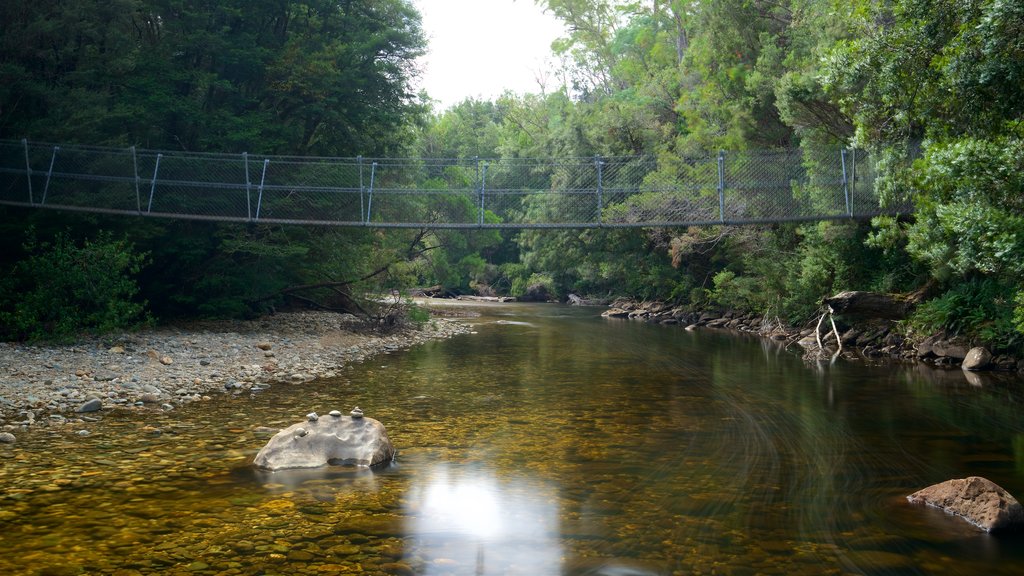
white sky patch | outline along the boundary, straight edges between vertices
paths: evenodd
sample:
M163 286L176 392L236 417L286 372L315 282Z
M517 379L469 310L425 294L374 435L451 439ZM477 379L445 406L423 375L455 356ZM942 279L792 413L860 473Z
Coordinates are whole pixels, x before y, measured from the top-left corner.
M424 31L429 43L427 55L419 61L422 74L419 86L438 102L437 109L441 111L470 97L492 101L507 89L517 94L537 93L555 88L558 84L554 76L555 60L550 48L552 41L564 34L564 27L553 15L546 13L531 0L414 0L414 4L422 14Z

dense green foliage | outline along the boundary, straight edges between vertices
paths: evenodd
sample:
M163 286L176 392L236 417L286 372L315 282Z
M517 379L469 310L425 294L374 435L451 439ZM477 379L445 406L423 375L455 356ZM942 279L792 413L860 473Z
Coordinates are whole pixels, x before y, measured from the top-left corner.
M686 173L685 157L709 151L802 147L811 178L831 161L818 151L853 146L869 151L879 196L887 203L913 202L915 214L867 223L840 222L741 229L597 231L524 231L512 238L519 252L502 251L509 261L494 261L518 292L529 282L547 284L551 293L624 294L639 298L660 298L695 307L720 306L779 316L797 324L817 315L822 297L849 289L910 292L928 285L931 297L910 324L920 330L945 330L1004 348L1018 347L1024 326L1024 276L1021 269L1024 240L1021 135L1024 81L1024 11L1019 3L997 0L872 2L725 0L637 2L606 0L550 0L538 2L566 23L567 34L552 47L562 58L566 86L552 94L502 98L493 103L468 102L438 115L420 138L428 148L443 140L447 153L457 155L490 153L508 158L641 154L659 158L659 173L670 179Z
M901 224L888 222L890 238L906 235L906 251L941 283L944 292L921 309L916 320L927 329L944 328L984 340L1007 344L1020 342L1024 306L1024 268L1021 264L1024 247L1024 180L1021 176L1024 129L1024 105L1019 96L1024 86L1024 7L1018 2L995 0L961 2L905 0L866 14L860 20L858 38L839 43L831 51L823 82L856 127L858 143L871 148L885 161L881 186L886 198L913 198L917 209L914 220ZM922 153L916 157L907 152L920 140ZM885 26L873 25L884 17Z
M0 137L208 152L251 152L305 155L384 155L404 153L427 108L412 91L413 61L425 48L418 15L407 0L282 2L129 0L60 2L46 1L0 3ZM408 258L416 232L382 235L363 230L331 230L75 216L0 208L0 228L6 249L0 256L0 273L27 287L37 278L40 257L19 247L27 228L34 225L39 238L56 246L81 245L101 229L132 238L137 253L149 253L149 264L137 271L138 284L152 311L161 318L189 315L249 315L294 302L360 311L372 319L375 311L352 300L363 292L394 287L400 275L391 264ZM28 327L27 298L6 290L2 310L20 323L0 330L9 336L34 336L66 328L45 323ZM98 261L88 261L90 278L118 270ZM127 307L131 294L115 290ZM114 327L104 319L97 327Z
M434 114L409 88L414 61L424 46L415 10L404 0L252 4L123 0L104 2L5 4L0 10L0 137L206 150L343 155L414 155L426 158L551 158L644 155L658 160L649 182L697 175L685 159L715 150L741 151L801 147L812 184L794 192L810 202L824 201L812 181L836 162L832 151L851 146L866 150L881 200L896 206L912 201L915 212L899 218L742 228L543 230L483 232L324 230L181 223L123 223L93 219L70 227L72 236L89 237L89 225L128 232L139 250L154 261L139 273L140 287L158 315L255 313L286 301L351 308L357 279L360 291L438 285L450 292L525 294L538 286L550 294L618 295L664 299L680 305L737 308L801 323L816 317L822 298L845 289L909 292L928 286L931 297L909 324L922 331L943 329L1004 348L1019 347L1024 330L1024 121L1024 6L1011 0L853 0L536 0L566 25L566 35L552 46L566 84L553 92L462 103ZM427 186L473 186L471 170L454 168L431 176ZM558 209L552 201L532 197L518 208L539 214ZM611 214L661 200L640 193L626 205L604 207ZM13 210L4 219L5 230L24 226ZM16 248L3 256L10 271L22 253ZM39 233L64 230L48 220L38 223Z
M0 338L69 340L81 332L104 332L131 327L143 320L144 302L137 301L138 289L135 279L146 259L145 255L136 253L127 240L116 240L109 234L101 233L93 240L86 240L79 246L64 233L58 234L53 242L39 242L31 230L24 246L28 256L16 264L8 275L0 281Z
M46 141L211 151L330 155L384 155L398 149L410 126L410 116L423 110L408 87L414 59L424 46L416 11L404 0L282 2L130 0L40 1L36 2L6 2L0 5L0 115L0 136Z

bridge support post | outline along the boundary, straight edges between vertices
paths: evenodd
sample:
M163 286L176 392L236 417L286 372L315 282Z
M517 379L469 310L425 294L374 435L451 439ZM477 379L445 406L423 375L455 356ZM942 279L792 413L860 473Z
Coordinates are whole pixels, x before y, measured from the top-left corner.
M378 164L377 162L371 162L371 168L370 183L368 193L365 224L368 226L370 224L372 208L372 203L376 168Z
M363 158L360 154L357 158L359 174L360 210L360 222L366 222L365 209L365 197L364 199L365 192L364 181L363 162Z
M27 139L22 139L25 160L27 184L28 184L29 201L30 205L34 205L34 200L32 182L32 172L29 155L29 151Z
M603 222L602 210L603 212L603 165L604 163L599 155L594 157L596 173L596 182L597 186L596 193L596 206L597 210L596 215L596 223L599 227Z
M851 219L854 216L847 172L847 149L841 149L840 160L841 158L842 176L842 182L845 199L846 213Z
M131 146L129 149L132 157L133 171L136 196L137 206L137 213L141 215L141 205L140 180L138 170L137 154L135 146Z
M485 220L485 202L486 178L488 165L485 161L482 166L480 181L479 198L479 209L478 226L483 227Z
M725 225L725 204L724 200L725 180L725 152L720 150L718 154L717 162L718 174L718 194L719 198L720 220L721 224Z
M47 174L46 183L45 181L44 189L41 200L41 205L45 205L47 195L53 171L56 155L60 148L59 146L54 146Z
M248 156L247 152L242 152L242 159L244 167L246 190L247 212L247 220L252 222L251 192L251 182L249 168Z
M163 154L158 152L155 164L153 175L151 182L151 189L149 197L147 209L147 213L151 213L152 206L158 174L160 164Z
M260 217L261 207L262 203L262 199L265 183L265 179L267 171L267 168L271 160L265 158L264 161L260 184L258 190L258 197L255 218L256 221L258 221Z

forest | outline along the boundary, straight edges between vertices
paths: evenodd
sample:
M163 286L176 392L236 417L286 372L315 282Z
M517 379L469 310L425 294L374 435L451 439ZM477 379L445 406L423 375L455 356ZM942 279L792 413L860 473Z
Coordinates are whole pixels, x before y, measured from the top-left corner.
M408 0L206 1L184 0L40 0L0 3L0 139L190 151L345 157L484 158L649 157L665 172L685 169L684 159L714 151L803 150L808 172L818 169L815 150L863 149L873 161L875 189L882 204L914 206L907 214L855 221L679 228L603 228L551 230L461 230L338 228L104 217L0 206L0 338L15 340L61 339L178 318L252 316L295 306L345 310L385 325L395 319L366 295L433 287L450 294L628 297L693 308L749 311L801 326L819 316L823 298L848 289L912 295L921 302L902 326L909 335L944 331L1012 354L1024 349L1024 3L1007 0L536 0L565 24L566 34L552 45L559 88L526 95L508 93L492 101L469 99L443 111L415 87L416 58L428 48L418 12Z

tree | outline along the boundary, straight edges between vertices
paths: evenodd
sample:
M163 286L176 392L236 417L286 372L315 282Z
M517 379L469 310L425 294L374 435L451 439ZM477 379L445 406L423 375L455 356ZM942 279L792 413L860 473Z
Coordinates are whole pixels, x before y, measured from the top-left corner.
M825 86L856 124L857 139L879 155L879 186L887 198L911 198L916 205L915 220L888 235L907 234L909 253L928 265L935 277L946 284L947 294L969 294L966 304L991 311L988 315L955 326L966 334L977 336L990 323L1009 325L1014 300L1018 301L1017 317L1024 317L1021 268L1016 262L1024 232L1020 201L1024 188L1019 177L1024 106L1018 97L1024 85L1024 45L1020 39L1024 24L1024 6L1001 0L974 0L969 2L904 0L867 10L861 20L863 37L838 45L831 56L824 79ZM949 313L929 316L932 326L952 327ZM988 288L961 290L958 285ZM1006 329L998 339L1007 342Z
M332 155L382 155L394 152L409 141L411 120L426 111L410 88L414 60L425 48L418 14L406 0L378 0L253 3L235 0L221 2L152 0L45 2L5 3L0 9L0 20L4 21L0 59L0 137L191 150Z
M43 2L0 2L0 137L48 141L171 149L304 155L377 156L405 154L427 109L410 87L417 57L425 47L418 14L408 0L374 0L281 2L136 0ZM281 289L331 278L338 281L360 277L384 265L373 258L403 257L412 232L397 232L385 237L366 230L346 231L184 222L94 218L63 219L50 213L4 211L5 238L20 238L26 226L36 221L41 239L55 228L50 222L66 222L69 241L81 243L97 227L131 234L140 250L149 253L153 264L139 272L139 285L155 312L164 316L248 314L282 303Z

